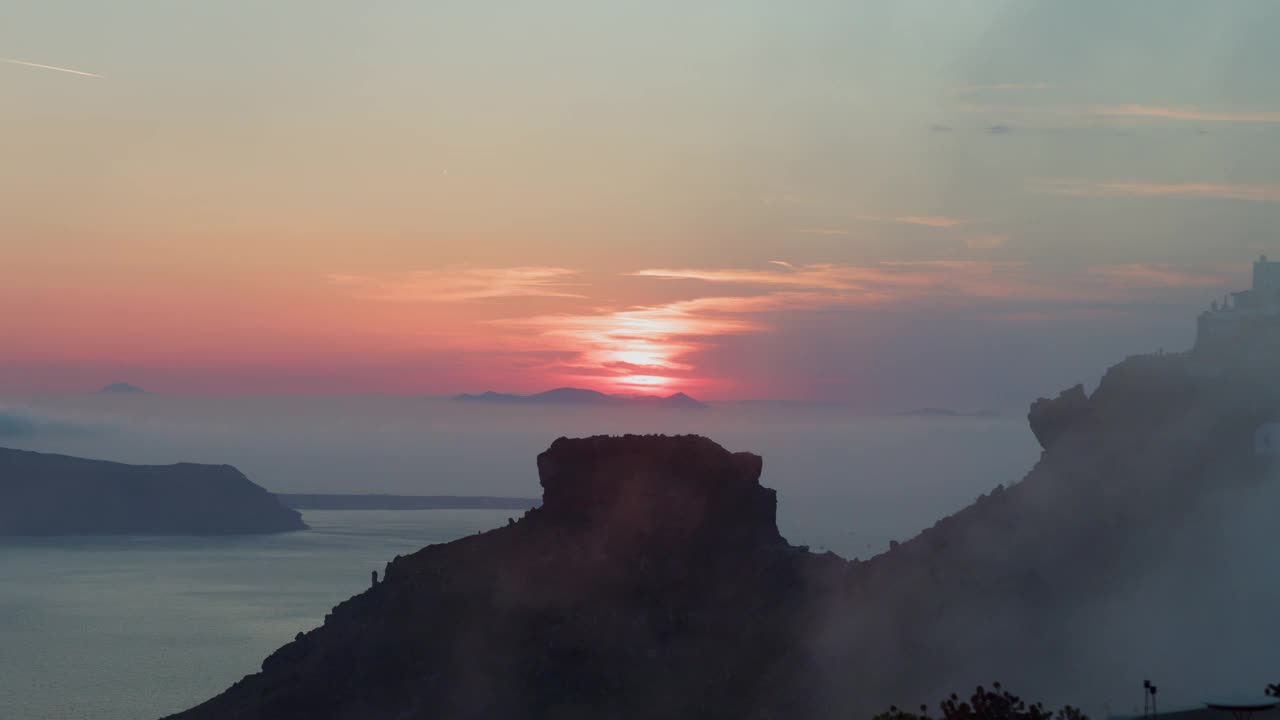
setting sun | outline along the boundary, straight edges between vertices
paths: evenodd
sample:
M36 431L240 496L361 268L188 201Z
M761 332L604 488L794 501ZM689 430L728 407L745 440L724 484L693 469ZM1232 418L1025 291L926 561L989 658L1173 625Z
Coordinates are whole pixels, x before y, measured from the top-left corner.
M670 385L674 380L668 377L648 375L633 375L623 377L618 379L617 383L622 386L636 386L648 388L660 388Z

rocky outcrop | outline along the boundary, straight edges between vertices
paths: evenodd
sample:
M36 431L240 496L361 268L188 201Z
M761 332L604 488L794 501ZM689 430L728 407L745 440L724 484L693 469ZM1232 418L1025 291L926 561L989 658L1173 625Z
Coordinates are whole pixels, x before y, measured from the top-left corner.
M577 440L559 439L536 459L543 495L543 509L535 521L541 525L574 531L619 553L642 548L699 549L713 547L734 549L783 546L785 542L776 528L776 492L760 486L763 458L747 452L730 453L706 438L691 436L670 438L636 436L612 437L600 436Z
M281 505L278 499L232 467L183 463L164 466L140 466L0 448L0 535L201 534L247 534L280 532L305 529L300 514Z
M1047 449L1069 428L1079 425L1087 415L1089 409L1088 398L1082 385L1077 385L1060 393L1056 399L1040 398L1033 403L1028 414L1028 421L1031 429L1043 449Z
M544 503L510 526L394 559L375 586L335 608L323 624L267 658L262 671L178 718L402 718L791 717L809 715L804 663L794 641L805 634L808 598L825 577L846 567L844 561L791 547L780 537L774 520L775 494L758 483L763 461L756 455L729 452L705 438L624 436L558 440L537 458Z
M1182 607L1175 591L1162 611L1181 632L1204 623L1204 581L1214 570L1214 555L1198 567L1170 547L1203 547L1218 528L1196 515L1205 498L1257 485L1269 470L1252 455L1251 432L1280 402L1256 377L1196 375L1171 358L1129 360L1110 370L1091 397L1078 387L1032 410L1032 425L1047 450L1024 480L998 489L875 558L851 562L786 544L774 524L775 494L759 484L762 460L697 437L600 437L557 441L537 459L544 503L509 526L395 559L369 590L337 606L322 624L266 658L261 671L177 718L191 720L442 718L865 718L895 703L905 708L997 677L1055 705L1107 697L1115 678L1128 682L1124 653L1092 633L1090 608L1115 605L1152 568L1172 561L1185 567L1199 593Z

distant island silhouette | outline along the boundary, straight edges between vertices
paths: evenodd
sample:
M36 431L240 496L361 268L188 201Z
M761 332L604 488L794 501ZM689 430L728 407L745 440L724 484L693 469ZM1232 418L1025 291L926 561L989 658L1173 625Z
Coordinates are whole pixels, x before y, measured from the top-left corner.
M504 403L576 405L649 407L689 409L706 408L706 404L682 392L678 392L667 396L647 395L607 394L595 390L567 387L563 387L531 395L524 395L489 391L479 394L462 394L455 397L457 401Z
M306 529L299 513L282 505L278 499L232 466L184 463L159 466L133 465L21 450L0 448L0 535L112 535L121 534L214 535L272 533Z
M95 394L108 395L145 395L150 393L142 388L132 384L124 382L115 382L107 385L98 390Z
M538 505L541 500L530 498L483 496L465 496L443 495L423 496L383 494L332 494L310 493L284 493L276 495L285 506L297 510L406 510L429 509L468 509L527 510Z

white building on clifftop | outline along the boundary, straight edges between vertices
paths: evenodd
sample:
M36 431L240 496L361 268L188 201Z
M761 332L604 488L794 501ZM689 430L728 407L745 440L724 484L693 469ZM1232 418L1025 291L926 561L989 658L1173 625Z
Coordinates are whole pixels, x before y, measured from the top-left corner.
M1193 351L1198 356L1232 364L1241 363L1249 364L1279 357L1275 352L1280 350L1280 261L1270 261L1264 255L1253 265L1253 283L1251 289L1232 293L1221 303L1216 302L1198 317L1196 342Z

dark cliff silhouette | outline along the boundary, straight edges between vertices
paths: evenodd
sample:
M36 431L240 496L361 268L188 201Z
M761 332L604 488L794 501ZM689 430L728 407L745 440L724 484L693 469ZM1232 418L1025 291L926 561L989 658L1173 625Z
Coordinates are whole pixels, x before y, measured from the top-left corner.
M1077 385L1069 389L1063 391L1054 399L1040 398L1033 403L1028 414L1028 421L1032 431L1042 448L1047 449L1065 432L1080 425L1090 408L1089 400L1083 385Z
M243 534L282 532L307 528L298 512L282 506L278 499L232 467L183 463L163 466L140 466L0 448L0 535L187 534Z
M1191 531L1200 502L1229 488L1257 487L1270 467L1252 448L1253 431L1280 407L1268 378L1238 372L1205 374L1178 355L1132 358L1111 369L1092 396L1077 388L1033 406L1030 423L1047 449L1023 481L996 490L876 558L850 561L787 544L774 525L775 494L758 483L762 460L697 437L602 437L557 441L537 459L544 503L510 526L391 561L378 585L336 607L321 626L271 655L256 674L178 718L592 718L599 717L802 718L869 717L893 703L910 708L955 688L999 676L1050 702L1083 702L1096 696L1125 658L1101 637L1081 648L1078 613L1168 558L1170 540ZM1192 605L1173 631L1203 623L1203 608Z
M503 403L570 405L638 407L685 409L705 408L707 405L682 392L664 396L607 394L593 390L565 387L530 395L523 395L488 391L480 394L460 394L453 399L460 401Z
M512 525L394 559L371 589L335 607L321 628L303 635L265 660L262 673L246 678L220 696L176 718L331 718L750 717L758 706L799 713L808 699L799 685L782 694L780 686L796 677L793 650L813 576L845 565L839 559L814 556L788 545L774 526L775 492L760 486L761 457L729 452L704 437L625 437L558 440L537 458L544 503Z

